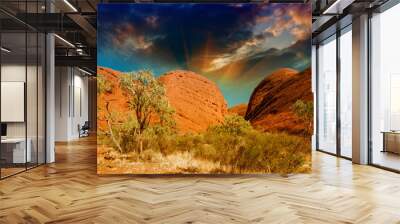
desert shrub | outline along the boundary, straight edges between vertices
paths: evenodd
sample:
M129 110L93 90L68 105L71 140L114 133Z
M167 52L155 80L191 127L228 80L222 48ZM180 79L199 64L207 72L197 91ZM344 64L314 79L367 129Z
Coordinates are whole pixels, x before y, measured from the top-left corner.
M148 148L152 149L152 150L160 152L164 156L171 153L171 152L175 147L175 143L176 131L173 127L156 124L156 125L148 127L143 135L145 140L145 149Z
M178 151L182 152L189 151L194 151L198 149L201 145L205 143L204 140L203 135L201 134L184 134L186 135L177 136L175 139L175 146L177 150Z
M216 162L218 162L223 166L235 166L238 159L242 154L246 146L246 137L247 133L254 132L252 127L249 122L245 120L242 116L236 115L229 115L225 117L224 123L210 127L204 135L204 142L209 146L205 149L208 153L204 154L204 149L201 149L201 153L196 153L195 156L199 157Z
M129 114L126 120L126 121L119 125L115 125L114 128L116 129L115 132L118 135L121 149L122 151L120 152L125 153L129 152L138 148L139 141L137 138L138 128L138 123L134 115L130 114Z
M205 160L214 161L214 162L219 160L217 159L219 158L217 149L212 145L208 144L203 144L198 147L193 148L194 154L194 155L196 158L200 158Z
M229 115L225 116L224 121L223 123L219 125L211 126L208 131L217 134L222 133L220 134L240 135L244 134L248 131L252 130L252 127L249 121L246 121L242 116L236 115Z
M306 156L310 147L309 142L303 137L294 136L283 133L263 133L252 129L237 135L231 135L232 132L217 132L217 135L213 130L209 132L205 133L203 146L195 148L193 157L219 163L224 167L231 167L228 171L233 173L254 172L268 172L290 173L298 171L304 165Z
M313 118L313 103L314 102L310 101L305 102L301 100L298 100L293 104L292 109L296 115L306 120L312 120Z
M97 76L97 92L101 94L104 93L111 93L113 88L113 85L105 79L103 75L99 74Z
M309 145L304 138L280 133L278 134L254 132L249 132L245 138L245 145L241 147L237 154L236 163L232 165L241 173L243 170L254 171L288 173L296 172L304 163L306 154L300 151L301 148L309 148Z
M292 106L292 110L301 120L307 124L307 127L305 131L305 134L309 136L310 135L312 134L312 130L313 116L314 111L313 106L313 102L311 101L307 101L297 100Z
M112 147L121 153L127 153L137 148L138 141L135 137L137 132L138 126L137 122L133 115L126 115L122 116L122 113L108 110L105 116L105 119L107 123L107 128L99 131L98 136L101 143Z

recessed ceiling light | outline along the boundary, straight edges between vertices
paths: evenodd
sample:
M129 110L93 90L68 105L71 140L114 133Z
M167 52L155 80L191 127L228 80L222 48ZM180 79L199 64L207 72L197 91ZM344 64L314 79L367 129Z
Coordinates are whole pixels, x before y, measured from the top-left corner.
M4 47L1 47L1 49L0 47L1 51L8 53L9 53L12 51Z
M93 74L85 70L78 67L78 71L79 70L84 73L90 76Z
M53 35L63 42L73 48L75 48L75 45L74 45L70 42L60 36L56 34Z
M65 4L67 4L74 12L78 12L78 10L67 0L63 0Z

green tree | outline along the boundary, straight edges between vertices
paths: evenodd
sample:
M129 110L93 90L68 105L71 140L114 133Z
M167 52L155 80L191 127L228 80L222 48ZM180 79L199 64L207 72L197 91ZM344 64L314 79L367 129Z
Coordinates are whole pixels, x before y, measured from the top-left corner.
M302 120L308 124L308 126L306 132L307 134L311 134L312 133L313 113L314 111L313 106L313 102L311 101L307 101L305 102L301 100L297 100L293 105L292 108L293 112Z
M150 71L144 70L125 74L120 75L120 86L128 100L129 109L134 113L137 120L138 127L137 134L139 141L139 152L143 152L143 135L145 131L149 126L152 119L159 120L159 124L163 126L173 126L174 122L172 118L173 110L169 105L168 101L165 94L165 89L161 83L156 79Z

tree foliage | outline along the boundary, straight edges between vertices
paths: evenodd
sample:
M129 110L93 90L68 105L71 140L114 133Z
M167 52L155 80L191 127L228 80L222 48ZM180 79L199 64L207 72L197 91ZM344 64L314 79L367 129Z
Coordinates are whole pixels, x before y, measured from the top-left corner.
M150 71L140 71L120 75L119 78L120 87L128 101L129 110L127 114L118 114L109 108L108 101L106 104L105 118L108 130L106 134L108 136L111 143L120 153L126 153L137 149L141 153L145 147L150 144L148 140L151 136L159 135L160 137L174 131L175 127L175 122L172 117L174 110L170 107L165 94L165 90L161 83L156 79ZM103 84L99 84L101 88L100 92L104 93Z
M229 115L225 116L224 121L224 123L217 125L213 126L209 128L211 132L228 134L231 135L241 135L247 132L248 131L252 130L252 127L249 121L245 120L242 116L236 115Z
M126 74L120 75L120 86L123 91L125 95L128 99L129 109L135 113L136 118L139 125L139 133L143 133L145 129L149 126L152 116L157 116L161 124L164 124L166 122L171 122L170 117L174 111L169 107L168 101L165 95L165 89L159 81L154 77L150 71L144 70L142 71L134 72Z
M292 107L292 111L302 120L308 124L307 131L306 129L306 134L311 134L312 130L313 116L314 110L312 101L309 101L305 102L301 100L297 100L293 105Z
M104 93L111 93L112 91L113 85L105 79L103 75L99 74L97 76L97 93L101 94Z

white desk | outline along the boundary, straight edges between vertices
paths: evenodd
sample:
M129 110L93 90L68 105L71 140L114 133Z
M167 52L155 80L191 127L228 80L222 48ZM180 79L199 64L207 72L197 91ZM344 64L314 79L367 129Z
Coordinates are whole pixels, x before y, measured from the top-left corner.
M8 146L9 147L13 147L12 150L12 163L20 163L31 162L31 156L32 158L31 151L31 146L32 142L30 138L27 138L27 142L26 153L25 150L25 138L4 138L6 139L1 139L1 141L2 147L6 146L8 148L5 150L9 150ZM2 150L3 152L3 147Z

